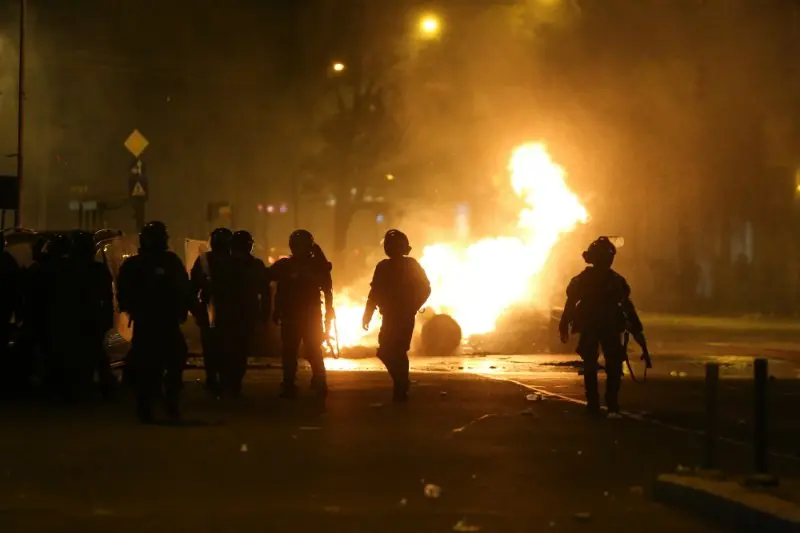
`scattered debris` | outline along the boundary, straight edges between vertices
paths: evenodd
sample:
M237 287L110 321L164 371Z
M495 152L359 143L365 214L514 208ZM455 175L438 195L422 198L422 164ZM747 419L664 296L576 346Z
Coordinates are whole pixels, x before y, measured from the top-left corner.
M301 426L299 429L299 430L304 431L315 431L320 430L323 428L316 426Z
M459 370L464 370L464 367L463 366L459 366L458 369Z
M643 495L644 493L644 488L641 486L633 486L629 489L631 494L636 495Z
M341 511L341 508L337 506L326 506L325 508L324 506L324 511L328 513L337 513Z
M573 515L573 518L578 521L583 522L587 522L591 521L592 517L591 513L587 512L578 512Z
M540 393L536 393L534 394L529 394L526 396L526 400L531 401L542 401L544 396Z
M676 472L680 474L685 474L690 473L692 472L692 468L684 466L679 464L676 468Z
M534 412L532 408L526 408L520 412L521 415L526 416L533 416L534 414Z
M439 498L442 492L442 488L434 484L426 484L424 487L424 493L425 497L430 498Z
M470 524L464 519L457 522L453 528L453 531L464 532L475 532L480 531L480 527L476 525Z
M240 448L240 451L243 452L248 452L248 448L247 444L242 444Z
M490 368L488 369L496 369L497 367L493 365L488 367Z
M441 391L440 394L440 396L447 396L448 393L445 391Z

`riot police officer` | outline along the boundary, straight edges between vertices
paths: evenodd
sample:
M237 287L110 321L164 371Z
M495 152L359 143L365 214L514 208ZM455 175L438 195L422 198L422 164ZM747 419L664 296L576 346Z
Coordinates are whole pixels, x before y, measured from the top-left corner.
M409 362L407 353L410 347L417 312L427 300L431 292L430 283L424 270L414 258L408 257L411 249L407 236L399 230L391 229L385 234L383 243L385 252L388 258L379 262L375 269L367 302L363 317L363 328L367 331L376 308L380 310L382 317L377 356L385 365L393 381L394 387L393 399L401 403L407 399L409 384Z
M109 399L116 388L116 380L111 370L110 361L104 347L105 334L114 326L113 278L107 267L95 260L95 245L93 235L87 232L80 231L72 235L72 256L74 283L78 291L78 299L75 303L75 312L79 319L77 335L77 351L73 356L74 360L76 385L84 396L90 389L92 380L96 372L103 397Z
M643 328L630 297L630 288L625 278L611 268L616 254L616 248L608 237L601 237L591 243L582 256L589 266L570 281L567 290L567 299L559 327L562 342L568 342L571 327L572 332L580 334L577 351L584 363L584 379L588 413L594 415L600 412L597 371L598 367L599 349L602 348L605 361L606 381L605 401L609 417L615 418L620 416L618 398L623 372L622 366L627 357L622 340L623 333L628 330L643 348L643 358L649 359Z
M12 317L16 317L16 322L20 321L22 297L22 276L20 267L12 255L5 250L5 238L0 234L0 373L14 381L13 383L2 383L6 386L18 384L22 378L21 373L24 366L20 364L20 353L12 354L9 348L12 334Z
M187 347L180 326L186 319L193 302L189 278L182 262L174 253L168 250L168 235L166 226L161 222L150 222L144 226L139 235L140 243L139 253L123 262L120 268L117 294L120 311L128 313L134 325L131 351L127 359L137 400L137 413L142 423L154 423L153 409L155 400L160 396L163 388L168 416L173 423L180 420L179 397L182 386L182 374L187 355Z
M271 307L271 296L267 269L262 261L252 255L254 240L249 232L241 230L234 233L230 242L230 267L225 278L219 301L217 317L218 328L225 344L227 354L223 364L223 390L234 396L240 395L248 357L252 351L257 332L262 324L269 320Z
M222 367L222 355L224 346L216 327L216 313L219 297L218 292L225 278L230 261L230 246L233 232L226 228L221 227L214 230L209 237L210 251L202 254L198 257L191 269L191 280L194 294L198 295L199 301L198 312L195 319L200 329L206 379L205 386L208 391L217 395L220 391Z
M42 265L39 292L35 306L41 306L42 330L42 344L44 353L45 377L45 386L50 396L65 400L76 400L82 391L77 377L80 364L78 350L80 343L80 320L75 308L75 302L81 298L81 291L75 282L74 266L71 256L71 240L67 235L57 234L50 237L46 245L47 260Z
M280 396L290 398L296 395L295 382L299 347L302 341L306 358L310 363L312 371L312 389L324 396L328 389L322 350L322 345L333 318L331 266L320 247L314 242L312 234L306 230L297 230L290 235L289 244L291 255L276 262L271 268L271 277L277 283L273 321L281 327L283 377ZM320 292L324 295L325 313L324 328L321 305Z

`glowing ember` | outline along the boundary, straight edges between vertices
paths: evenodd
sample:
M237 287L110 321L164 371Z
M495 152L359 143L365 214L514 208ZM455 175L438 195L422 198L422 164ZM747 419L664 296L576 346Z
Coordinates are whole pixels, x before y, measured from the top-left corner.
M338 359L326 358L324 362L326 370L331 371L351 371L358 370L360 366L357 360L343 359Z
M553 161L543 144L531 143L518 147L513 153L508 166L512 189L526 205L519 214L516 235L483 239L468 245L453 243L439 243L425 246L420 261L432 283L432 295L427 305L438 313L448 313L459 323L465 337L493 331L502 313L512 305L520 303L540 303L539 278L553 248L562 234L573 231L577 224L588 221L588 213L566 183L564 169ZM342 347L374 344L374 334L380 326L379 320L374 320L368 333L360 329L364 301L339 294L336 303L340 341Z

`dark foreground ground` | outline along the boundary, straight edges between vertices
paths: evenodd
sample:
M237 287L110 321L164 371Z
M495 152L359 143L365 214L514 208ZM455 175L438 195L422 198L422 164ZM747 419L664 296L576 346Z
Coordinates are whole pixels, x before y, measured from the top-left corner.
M684 532L717 531L716 527L649 501L649 487L657 473L674 471L677 465L695 465L701 442L696 436L633 420L586 420L580 405L556 399L527 401L528 390L516 385L463 374L417 374L412 402L403 406L388 404L388 383L382 374L365 372L332 373L333 392L324 406L308 395L290 403L275 399L276 372L262 369L249 374L246 400L216 402L204 394L194 372L187 373L186 417L203 423L188 427L141 427L135 422L128 399L110 406L60 408L33 404L0 407L0 528L1 532L80 531L140 532L145 531L293 531L300 532L355 531L373 532L452 531L460 520L483 531L533 531ZM743 464L746 459L739 447L723 447L726 462ZM441 487L439 498L425 497L426 483Z

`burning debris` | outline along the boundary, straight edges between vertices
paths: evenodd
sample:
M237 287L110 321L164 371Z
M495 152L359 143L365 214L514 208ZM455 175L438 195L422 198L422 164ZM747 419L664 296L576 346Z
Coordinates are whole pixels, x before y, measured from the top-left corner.
M545 146L540 143L530 143L518 147L511 156L508 167L512 189L526 206L519 212L515 234L487 238L465 245L458 243L435 243L424 247L420 261L431 281L432 293L427 306L436 315L426 324L421 347L435 355L450 354L458 348L461 338L493 332L501 315L512 306L522 303L546 304L542 299L541 275L552 250L563 234L573 231L578 224L587 222L588 214L578 198L566 185L566 171L552 160ZM360 326L365 298L354 297L354 293L345 291L337 296L336 309L338 328L338 343L343 348L374 345L380 322L376 320L366 333Z

